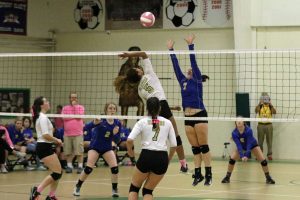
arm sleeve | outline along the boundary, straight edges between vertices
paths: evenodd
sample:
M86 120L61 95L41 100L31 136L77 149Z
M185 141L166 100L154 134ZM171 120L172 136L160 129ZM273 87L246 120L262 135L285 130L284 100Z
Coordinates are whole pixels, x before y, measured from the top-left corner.
M143 124L142 123L143 120L141 120L136 123L128 137L130 139L134 140L142 131Z
M86 131L90 131L95 127L97 126L92 122L89 122L85 124L84 129Z
M238 151L241 159L243 156L243 149L241 144L238 138L234 133L234 130L232 133L233 142L234 141L237 147L237 148Z
M245 154L244 152L244 156L248 157L249 158L250 158L251 150L254 138L253 134L252 129L249 128L247 131L246 135L247 137L247 148Z
M169 128L170 126L168 138L170 146L171 147L176 147L177 145L176 138L175 134L176 135L173 127L170 121L169 124Z
M197 64L195 54L190 53L192 54L190 54L190 59L191 65L193 72L193 77L198 80L201 80L202 82L202 76ZM189 45L189 50L192 50L193 52L194 48L194 44L190 44L192 45Z
M5 130L5 139L8 144L12 149L14 146L11 140L8 132L6 128L5 127L1 127L1 129Z
M182 79L186 78L185 77L180 68L178 60L175 54L170 54L171 59L174 71L176 75L176 77L179 83ZM170 49L170 51L173 51L173 49Z

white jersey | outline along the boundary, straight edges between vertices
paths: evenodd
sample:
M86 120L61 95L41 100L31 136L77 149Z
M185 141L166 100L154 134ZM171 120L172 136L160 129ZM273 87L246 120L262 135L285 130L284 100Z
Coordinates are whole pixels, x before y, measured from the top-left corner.
M164 91L160 82L156 74L154 73L153 68L153 67L149 58L143 60L144 64L143 68L145 73L142 78L139 84L138 89L138 93L140 97L144 100L146 100L150 98L151 97L156 97L160 100L166 100L166 97Z
M53 142L44 139L43 135L48 134L52 136L53 136L53 126L51 122L45 114L41 112L38 119L37 119L36 123L37 141L38 142L42 142L51 143Z
M175 132L171 122L167 119L159 116L157 119L159 120L159 128L157 131L153 130L152 119L151 117L146 117L140 120L136 123L128 137L129 138L133 140L139 135L141 135L141 141L142 149L152 150L157 151L167 151L168 146L167 145L167 140L169 143L170 147L177 147Z

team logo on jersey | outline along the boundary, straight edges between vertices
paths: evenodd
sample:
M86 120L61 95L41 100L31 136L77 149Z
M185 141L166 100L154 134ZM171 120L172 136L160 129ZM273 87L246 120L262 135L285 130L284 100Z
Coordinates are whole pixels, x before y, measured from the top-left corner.
M75 22L77 22L80 28L83 29L89 28L90 29L95 29L100 23L100 19L102 15L103 11L103 8L101 2L98 0L78 0L78 2L74 11L74 18Z
M183 85L183 90L186 90L187 84L187 82L184 82Z
M243 143L245 142L244 138L240 138L240 142Z

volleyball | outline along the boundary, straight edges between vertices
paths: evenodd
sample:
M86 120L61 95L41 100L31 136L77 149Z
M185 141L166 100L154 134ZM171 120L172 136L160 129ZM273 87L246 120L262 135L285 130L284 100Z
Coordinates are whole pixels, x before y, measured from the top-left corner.
M154 25L155 21L155 15L154 17L153 13L149 12L144 12L140 17L140 21L143 26L146 27L150 27Z

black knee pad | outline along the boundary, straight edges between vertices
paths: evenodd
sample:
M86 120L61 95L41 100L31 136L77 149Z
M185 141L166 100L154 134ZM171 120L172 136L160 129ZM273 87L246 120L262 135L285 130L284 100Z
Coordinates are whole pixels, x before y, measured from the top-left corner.
M62 175L62 173L58 173L54 172L50 175L53 179L54 181L55 179L55 181L60 179Z
M178 136L176 137L177 145L178 146L182 145L182 141L180 136Z
M235 165L235 163L236 161L231 158L230 157L229 164L234 165Z
M130 192L134 192L139 193L140 188L135 186L131 183L129 190L129 194Z
M209 146L207 145L202 145L199 147L202 153L204 154L209 152Z
M200 147L192 146L192 151L194 155L197 155L201 153L201 151Z
M148 194L151 195L152 195L153 190L148 189L144 188L142 190L142 194L143 196Z
M266 159L262 161L261 164L261 165L265 167L266 165L267 167L268 163Z
M118 166L114 167L111 168L111 173L114 174L118 174L119 172Z
M84 169L85 174L89 175L93 170L94 169L88 166L87 165Z

